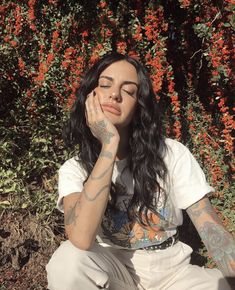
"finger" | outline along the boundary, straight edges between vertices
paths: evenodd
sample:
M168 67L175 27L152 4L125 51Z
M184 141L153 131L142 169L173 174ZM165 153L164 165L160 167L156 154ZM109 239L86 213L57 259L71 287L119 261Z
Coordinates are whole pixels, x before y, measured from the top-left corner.
M98 113L99 105L100 104L96 102L97 96L95 95L95 91L93 94L94 95L89 98L89 102L88 104L90 112L92 117L96 118Z
M88 127L91 122L91 108L90 101L90 97L88 94L87 99L85 103L85 110L86 120L88 125Z
M90 124L95 121L96 121L97 112L96 114L96 108L94 104L94 97L93 97L94 95L92 91L88 96L88 97L86 101L86 108L87 116L89 124Z
M96 110L96 113L99 115L103 113L99 99L97 93L94 97L94 106Z
M85 116L86 124L89 128L88 114L87 116L87 109L85 107Z

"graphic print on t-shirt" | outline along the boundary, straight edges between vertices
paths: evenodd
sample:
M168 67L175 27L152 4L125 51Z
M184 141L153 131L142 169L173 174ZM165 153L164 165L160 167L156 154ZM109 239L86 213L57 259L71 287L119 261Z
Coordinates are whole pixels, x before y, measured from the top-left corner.
M170 205L167 201L164 207L163 196L161 192L160 198L156 205L159 215L154 214L153 212L149 211L147 215L151 226L143 226L140 222L136 221L131 221L128 216L127 211L128 205L132 196L126 192L125 187L121 184L116 182L116 188L118 199L116 206L116 210L110 210L107 207L106 213L102 221L102 228L104 237L114 244L126 248L136 249L152 245L161 243L168 238L166 230L171 229L177 227L169 222L171 210ZM144 217L142 221L145 221Z

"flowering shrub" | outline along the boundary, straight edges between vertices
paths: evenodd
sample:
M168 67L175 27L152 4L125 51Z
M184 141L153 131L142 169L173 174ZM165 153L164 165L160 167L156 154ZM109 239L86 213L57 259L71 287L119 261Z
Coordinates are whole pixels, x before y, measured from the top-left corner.
M60 134L63 122L75 98L75 94L83 71L106 52L113 50L129 54L140 59L149 68L157 99L166 114L166 134L181 141L190 147L203 167L210 182L216 189L212 201L230 231L235 224L235 211L233 199L234 186L231 181L231 176L234 170L232 147L233 143L232 134L234 127L232 100L232 67L234 34L232 34L232 21L233 1L216 1L212 3L207 0L130 1L124 0L107 1L43 0L15 1L3 0L0 8L2 33L0 51L1 92L0 101L0 110L2 117L0 121L0 129L2 134L0 156L4 163L0 168L1 182L1 208L26 208L34 212L50 215L53 211L56 188L56 170L67 156L62 144Z

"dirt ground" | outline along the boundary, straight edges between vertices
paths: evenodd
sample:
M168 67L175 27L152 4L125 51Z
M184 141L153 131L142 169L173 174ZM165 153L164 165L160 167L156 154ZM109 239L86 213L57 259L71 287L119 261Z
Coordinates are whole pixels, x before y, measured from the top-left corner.
M4 212L1 217L0 236L0 290L46 290L47 288L45 266L53 252L64 238L63 234L63 230L59 225L61 221L54 222L49 224L45 221L41 221L30 214L26 213L23 215L19 213L8 213ZM51 224L55 225L52 230Z

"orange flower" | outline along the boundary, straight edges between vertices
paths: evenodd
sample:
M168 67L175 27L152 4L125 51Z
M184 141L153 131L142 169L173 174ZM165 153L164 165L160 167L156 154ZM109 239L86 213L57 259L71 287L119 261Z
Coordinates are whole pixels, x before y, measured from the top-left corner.
M21 9L18 5L15 10L15 29L14 34L17 35L20 33L22 25L22 21L23 19L21 15Z
M107 5L108 4L104 1L101 1L99 5L102 9L106 7Z
M46 72L47 74L48 69L47 64L45 62L41 62L39 66L39 73L37 77L36 76L35 80L40 82L43 81L44 81L45 77Z
M26 93L27 97L31 97L32 96L32 92L29 90L27 90Z
M53 53L49 53L47 57L47 65L48 65L53 61L55 57Z
M174 95L171 97L172 103L178 104L178 101L177 103L178 99L178 96L176 95Z
M59 36L59 32L60 31L57 30L53 31L52 37L54 40L58 38Z
M16 47L18 44L18 42L13 40L11 40L10 43L13 47Z
M119 53L123 53L123 55L126 51L127 45L125 41L120 41L118 42L117 43L117 50Z
M82 37L87 37L88 35L88 31L86 30L82 32Z
M69 97L67 101L67 106L66 104L67 108L67 109L71 109L76 99L76 97L74 93L72 93Z
M10 38L11 37L7 35L7 36L4 37L4 41L7 42L9 42Z
M25 64L21 57L18 59L18 65L21 72L23 72L25 68Z
M30 25L30 29L34 31L36 31L36 27L35 24L31 23Z
M28 14L29 21L30 19L31 21L36 19L34 12L34 10L33 9L29 9Z
M36 0L29 0L28 3L29 7L31 7L35 5Z

